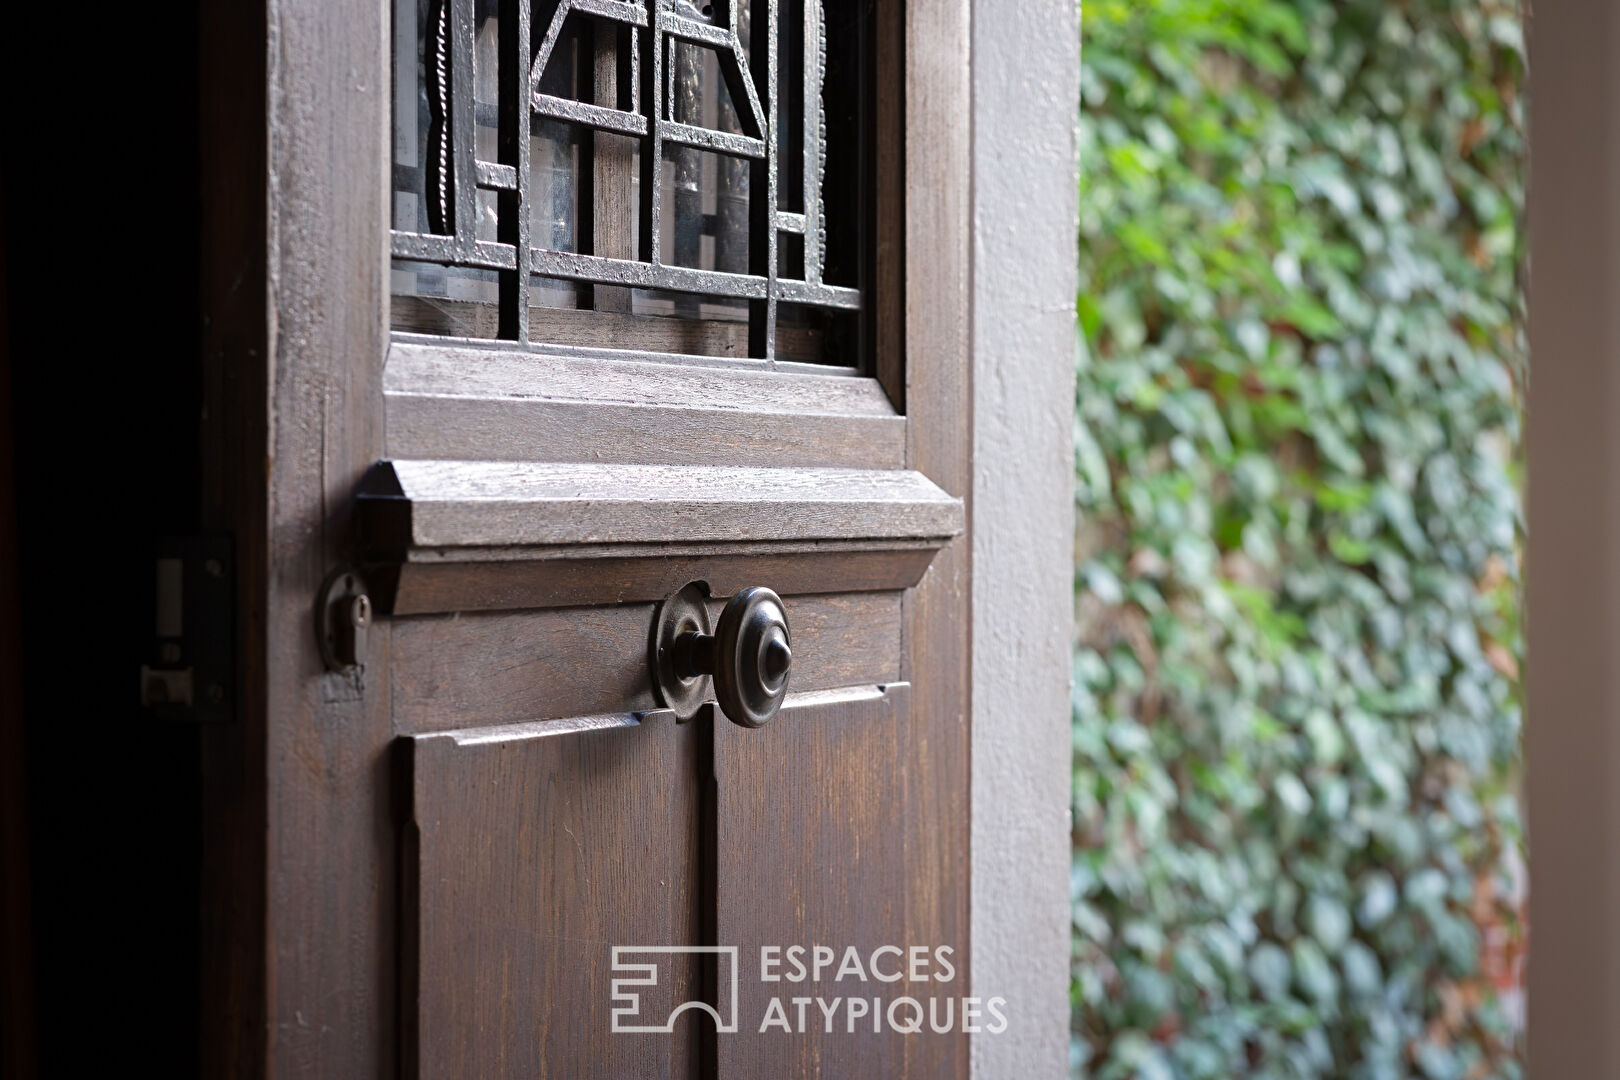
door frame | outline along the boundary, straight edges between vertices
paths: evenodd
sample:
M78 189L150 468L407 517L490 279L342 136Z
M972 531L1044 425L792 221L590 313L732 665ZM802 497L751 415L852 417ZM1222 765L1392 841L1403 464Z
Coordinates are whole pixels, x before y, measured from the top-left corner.
M384 796L386 760L349 754L357 733L382 746L393 733L387 680L365 686L322 670L310 608L327 572L354 550L353 495L371 464L387 456L381 408L388 327L390 75L386 0L283 0L244 15L223 5L202 5L205 386L203 527L236 536L239 671L236 724L205 732L203 1074L369 1076L392 1069L395 971L397 853ZM1075 14L1056 4L979 3L995 15L974 28L971 0L882 5L878 63L903 53L904 93L880 108L879 127L905 125L903 159L879 163L906 205L904 234L879 237L879 251L902 249L904 350L878 348L877 376L907 413L906 465L968 503L969 531L946 545L905 603L913 626L902 671L937 732L909 764L908 781L931 794L930 818L944 823L939 842L910 854L913 881L972 883L958 887L907 898L918 919L967 943L969 992L1006 996L1019 1031L1018 1001L1028 1001L1028 1034L994 1044L1028 1046L1058 1074L1048 1051L1067 1042L1048 999L1065 945L1049 933L1068 919L1048 895L1066 878L1054 844L1067 805L1066 686L1068 596L1070 344L1072 329L1072 150ZM975 189L974 164L1014 150L1016 130L1040 135L1038 217L1063 229L996 236L1006 186ZM993 70L1016 71L1030 42L1045 42L1040 95L994 86ZM1013 296L1014 267L1032 242L1054 276ZM1063 360L1003 379L998 366L1031 345ZM387 623L371 634L372 663L388 664ZM1008 986L981 986L972 969L982 959ZM989 1050L974 1052L983 1076L1001 1072ZM1006 928L1029 922L1045 931L1009 940ZM969 62L977 43L998 67ZM970 753L983 747L984 766L970 777ZM989 511L976 529L975 500Z
M1080 6L1071 0L975 0L972 32L973 196L973 480L970 498L973 546L971 943L976 994L1007 997L1008 1032L972 1039L973 1077L1060 1077L1067 1074L1069 1030L1070 694L1074 512L1073 445L1077 269Z
M1620 284L1620 88L1617 84L1620 12L1602 0L1539 0L1528 23L1530 52L1530 315L1531 375L1528 412L1528 722L1525 728L1530 880L1527 1019L1530 1074L1538 1077L1616 1075L1620 1064L1620 874L1620 664L1620 577L1614 565L1619 541L1620 393L1615 381L1620 338L1613 297Z

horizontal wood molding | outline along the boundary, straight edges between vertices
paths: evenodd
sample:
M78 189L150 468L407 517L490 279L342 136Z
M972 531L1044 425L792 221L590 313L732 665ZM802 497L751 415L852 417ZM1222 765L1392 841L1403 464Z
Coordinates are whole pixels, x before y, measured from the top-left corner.
M768 582L782 592L823 593L908 589L920 579L935 551L964 528L961 503L904 465L906 424L877 380L834 369L723 367L529 353L497 347L393 340L384 375L390 460L375 468L360 497L362 527L373 589L382 611L396 615L585 605L656 600L690 580L708 580L717 590Z
M397 461L379 464L359 501L373 587L381 610L397 615L659 600L689 580L707 580L717 592L764 583L784 593L895 591L916 585L937 550L963 529L962 504L915 471L523 462Z
M389 456L404 459L523 460L602 462L657 461L693 465L836 466L882 469L903 467L906 429L877 380L798 364L785 368L724 367L532 354L513 350L394 341L384 375Z
M408 548L443 549L526 546L829 540L947 540L963 530L962 505L918 472L812 468L796 469L523 462L397 461L384 463L399 493L366 499L384 513L384 525L395 530L385 538Z
M569 549L523 552L521 558L503 559L494 551L486 562L440 561L429 557L373 567L368 577L372 598L385 613L400 615L577 606L659 601L691 581L705 581L715 595L727 595L762 582L782 594L814 594L909 589L923 576L937 549L926 545L881 546L824 542L743 545L706 551L679 545L628 545L611 554L575 554Z
M546 610L394 619L392 626L393 656L390 678L393 726L398 735L489 727L573 717L652 712L659 708L648 676L647 651L653 603L607 605L583 610ZM898 682L902 640L901 593L867 593L784 597L795 652L790 686L794 693ZM710 614L717 619L722 601L715 600Z

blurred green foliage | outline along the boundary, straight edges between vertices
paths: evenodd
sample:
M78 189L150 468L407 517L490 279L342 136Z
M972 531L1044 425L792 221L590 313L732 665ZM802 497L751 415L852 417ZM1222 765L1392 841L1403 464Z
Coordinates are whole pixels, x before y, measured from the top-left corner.
M1520 1034L1511 1012L1523 939L1517 768L1520 739L1520 415L1525 351L1521 294L1524 40L1517 3L1480 0L1086 0L1084 6L1078 395L1072 999L1075 1073L1103 1078L1362 1077L1484 1078L1521 1076Z

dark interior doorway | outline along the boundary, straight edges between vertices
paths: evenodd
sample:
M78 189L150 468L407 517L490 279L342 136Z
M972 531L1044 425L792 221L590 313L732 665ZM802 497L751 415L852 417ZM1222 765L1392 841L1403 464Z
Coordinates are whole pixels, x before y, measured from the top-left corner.
M4 66L5 136L0 142L0 225L4 256L4 354L10 406L0 449L15 471L15 498L0 499L0 572L17 597L15 608L0 596L21 643L0 631L0 717L4 720L0 801L6 824L3 1053L5 1076L110 1076L153 1065L172 1078L197 1074L199 773L196 730L150 720L139 706L139 664L152 632L154 539L195 530L198 497L199 327L199 190L197 10L185 5L107 5L80 13L46 5L19 5L7 19L13 62Z

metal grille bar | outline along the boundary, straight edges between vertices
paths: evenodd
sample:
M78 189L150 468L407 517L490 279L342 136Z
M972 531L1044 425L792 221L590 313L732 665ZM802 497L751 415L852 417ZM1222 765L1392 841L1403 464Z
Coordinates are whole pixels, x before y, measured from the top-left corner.
M490 0L428 0L420 45L427 156L417 165L426 197L425 233L402 227L392 232L392 253L399 259L494 271L499 279L500 337L522 343L530 341L528 287L535 278L579 283L581 302L591 302L594 287L644 289L748 301L750 356L772 362L779 302L848 312L862 310L861 291L824 284L827 221L823 201L827 135L823 93L828 45L823 0L796 0L788 55L779 55L781 0L715 0L710 17L687 0L498 0L498 117L474 103L475 13ZM685 239L672 264L662 244L665 146L676 147L678 185L696 184L698 150L739 164L721 167L721 185L747 183L747 273L730 253L742 238L736 193L722 190L723 210L707 213L689 200L680 203L678 220L715 238L719 271L688 266L696 249ZM561 182L574 184L581 207L575 251L551 249L552 231L530 239L534 207L530 146L534 116L586 131L576 167L565 159L546 168L571 170ZM619 243L599 243L618 222L591 227L592 185L617 179L619 165L590 165L598 131L639 141L639 248L628 258ZM730 99L717 128L695 120L686 83L677 93L676 45L713 53ZM781 101L788 101L803 138L788 160L803 191L803 208L780 206L781 137L776 128ZM540 89L552 63L576 63L578 100ZM594 27L594 55L580 59L559 48L573 19ZM803 267L798 276L781 273L779 236L802 237ZM494 195L495 241L479 237L480 189ZM496 120L496 161L478 155L477 125Z

